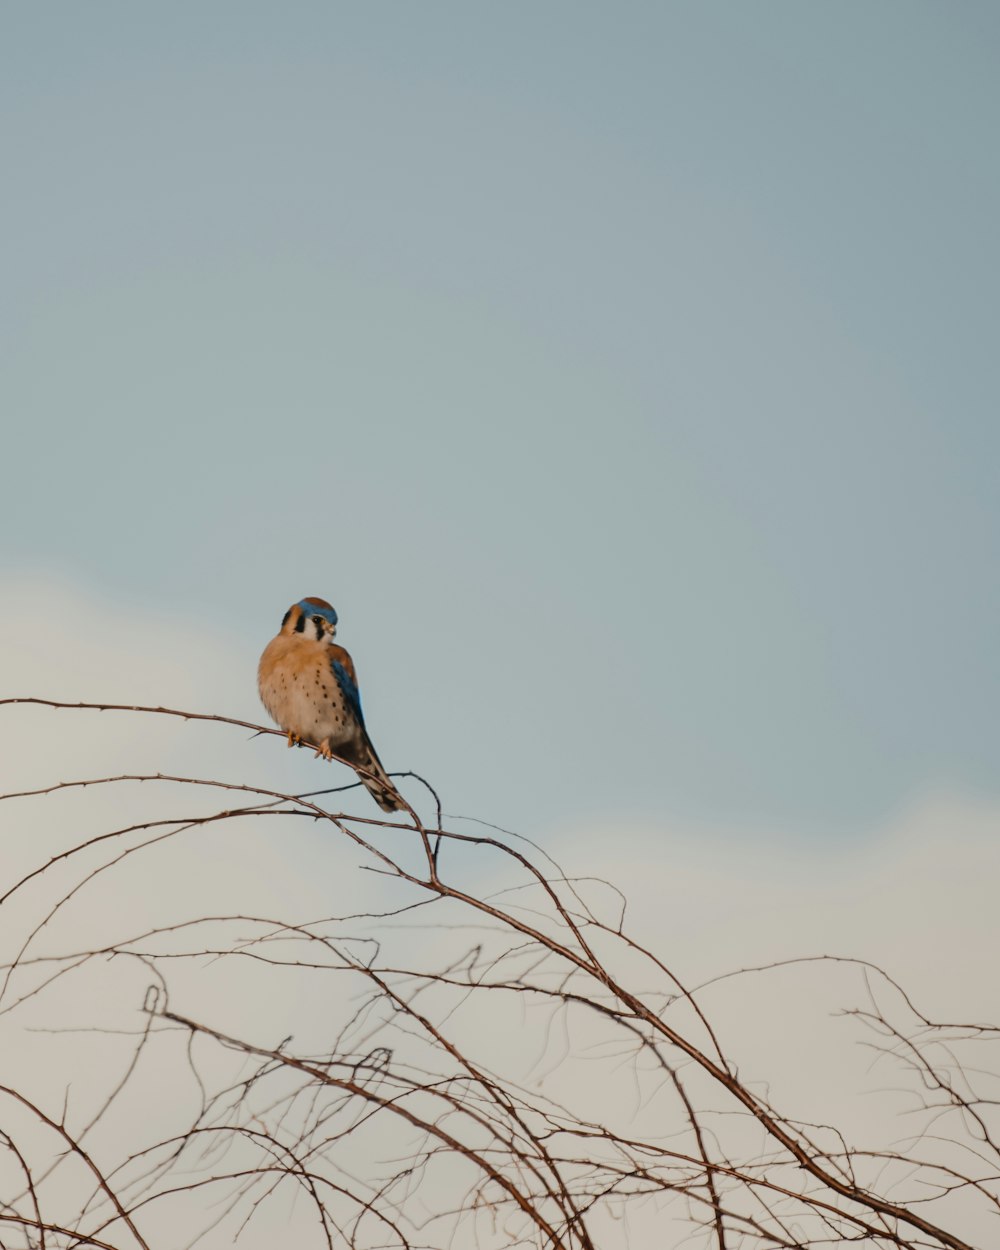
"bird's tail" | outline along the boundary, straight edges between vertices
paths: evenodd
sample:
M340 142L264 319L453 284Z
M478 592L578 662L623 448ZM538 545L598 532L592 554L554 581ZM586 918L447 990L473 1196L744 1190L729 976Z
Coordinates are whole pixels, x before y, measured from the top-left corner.
M359 778L381 809L388 812L405 810L405 804L384 769L375 751L370 742L366 742L366 749L360 753L354 762L359 769Z

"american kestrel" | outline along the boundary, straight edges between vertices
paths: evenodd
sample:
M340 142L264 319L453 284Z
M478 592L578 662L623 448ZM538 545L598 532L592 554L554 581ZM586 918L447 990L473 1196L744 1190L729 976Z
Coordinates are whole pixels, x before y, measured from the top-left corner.
M263 651L258 668L258 684L261 700L274 721L287 732L289 747L303 741L329 760L334 757L365 771L358 776L383 811L404 810L404 805L378 758L365 727L354 664L348 652L334 642L338 618L335 610L323 598L307 597L292 605L285 614L279 631Z

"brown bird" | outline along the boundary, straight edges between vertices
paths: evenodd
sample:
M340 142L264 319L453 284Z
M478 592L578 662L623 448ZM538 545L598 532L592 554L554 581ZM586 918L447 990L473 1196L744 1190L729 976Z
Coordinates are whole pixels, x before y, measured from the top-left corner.
M359 770L359 778L384 811L404 810L404 804L378 758L365 727L354 664L348 652L334 641L338 617L331 605L319 597L308 597L291 606L282 619L280 630L263 651L258 668L258 686L262 702L275 722L287 732L289 746L302 742L314 747L317 754L329 759L336 757Z

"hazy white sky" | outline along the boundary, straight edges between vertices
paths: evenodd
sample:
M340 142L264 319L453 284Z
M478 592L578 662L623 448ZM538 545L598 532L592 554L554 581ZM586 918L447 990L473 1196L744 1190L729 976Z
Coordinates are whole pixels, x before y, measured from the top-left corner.
M742 967L785 958L829 955L877 960L907 988L917 1009L938 1020L997 1020L995 892L1000 869L1000 805L950 797L911 805L892 821L869 828L864 843L826 844L740 823L724 828L663 819L647 824L580 819L570 835L540 834L600 916L614 924L621 899L601 878L627 897L626 932L651 946L690 987ZM97 948L204 915L240 918L133 944L132 950L195 950L260 937L251 915L325 928L319 917L380 910L414 900L414 892L361 869L367 858L323 823L256 819L183 829L90 880L52 916L25 950L26 968L0 999L0 1041L5 1083L27 1091L80 1132L120 1080L145 1017L139 1010L154 974L136 959L93 960L17 1008L16 997L39 976L33 957ZM790 1116L837 1124L850 1142L870 1148L898 1143L914 1130L919 1076L873 1056L870 1032L843 1011L870 1005L871 990L896 1021L913 1022L896 995L852 964L808 962L781 972L719 981L698 996L740 1075ZM210 706L240 694L227 663L229 639L134 609L138 646L109 605L62 590L61 605L73 622L72 647L64 645L58 614L39 616L22 647L24 603L53 603L57 584L23 581L0 588L0 670L6 688L17 669L38 693L76 692L98 673L110 698L152 700L168 685L185 706L202 690ZM248 741L245 731L127 715L0 709L2 775L25 787L115 771L213 776L287 790L334 771L268 738ZM584 1020L554 1021L547 1007L533 1003L482 1017L478 998L446 1023L485 1065L567 1102L581 1115L643 1125L658 1138L676 1127L655 1078L628 1063L621 1043L598 1045ZM327 1047L344 1018L358 1015L357 985L248 960L163 960L172 1009L268 1047L291 1035L301 1054ZM148 782L0 803L4 886L89 836L146 819L196 815L234 804L232 798ZM147 1052L110 1117L86 1139L104 1166L185 1126L199 1102L183 1038L165 1034ZM91 869L137 842L132 834L52 866L2 906L0 969L58 898ZM450 924L435 932L436 910L424 916L341 926L356 941L377 937L388 966L424 965L429 948L446 964L486 933ZM668 1237L657 1207L642 1203L626 1225L616 1220L601 1243L613 1248L690 1244L690 1228ZM501 891L515 879L496 856L477 854L462 864L460 880L482 894L529 906ZM268 1250L289 1236L287 1207L267 1202L241 1246ZM165 1202L143 1211L146 1232L181 1246L184 1209ZM993 1243L995 1216L973 1205L953 1226L983 1248ZM961 1057L975 1066L973 1085L989 1095L997 1055L981 1043ZM63 1168L44 1189L54 1212L71 1203L71 1168ZM30 1134L5 1101L3 1125L43 1156L45 1138ZM317 1230L308 1204L298 1203L302 1245L313 1245ZM199 1069L217 1080L221 1059L202 1046ZM348 809L378 815L362 791ZM232 1244L226 1229L205 1240L206 1248ZM447 847L442 864L453 880L458 856ZM934 1137L946 1139L956 1121L938 1121Z
M123 641L152 616L222 649L223 702L186 690L189 703L256 716L255 660L290 602L308 593L331 599L359 668L373 736L387 765L430 774L452 808L553 834L621 815L654 832L665 821L782 830L791 837L864 837L930 789L997 797L1000 508L996 346L1000 9L989 3L397 5L189 3L152 7L102 3L6 6L0 19L5 186L0 383L5 424L4 578L39 578L52 595L18 609L26 637L70 585L116 614ZM110 676L82 662L79 686L100 697Z

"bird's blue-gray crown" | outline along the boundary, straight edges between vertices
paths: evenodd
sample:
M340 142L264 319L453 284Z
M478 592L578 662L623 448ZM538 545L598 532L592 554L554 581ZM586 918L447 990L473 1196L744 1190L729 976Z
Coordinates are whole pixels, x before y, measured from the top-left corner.
M325 618L331 626L336 626L338 622L338 615L334 608L326 601L318 597L308 597L300 601L298 605L306 616L319 615Z

